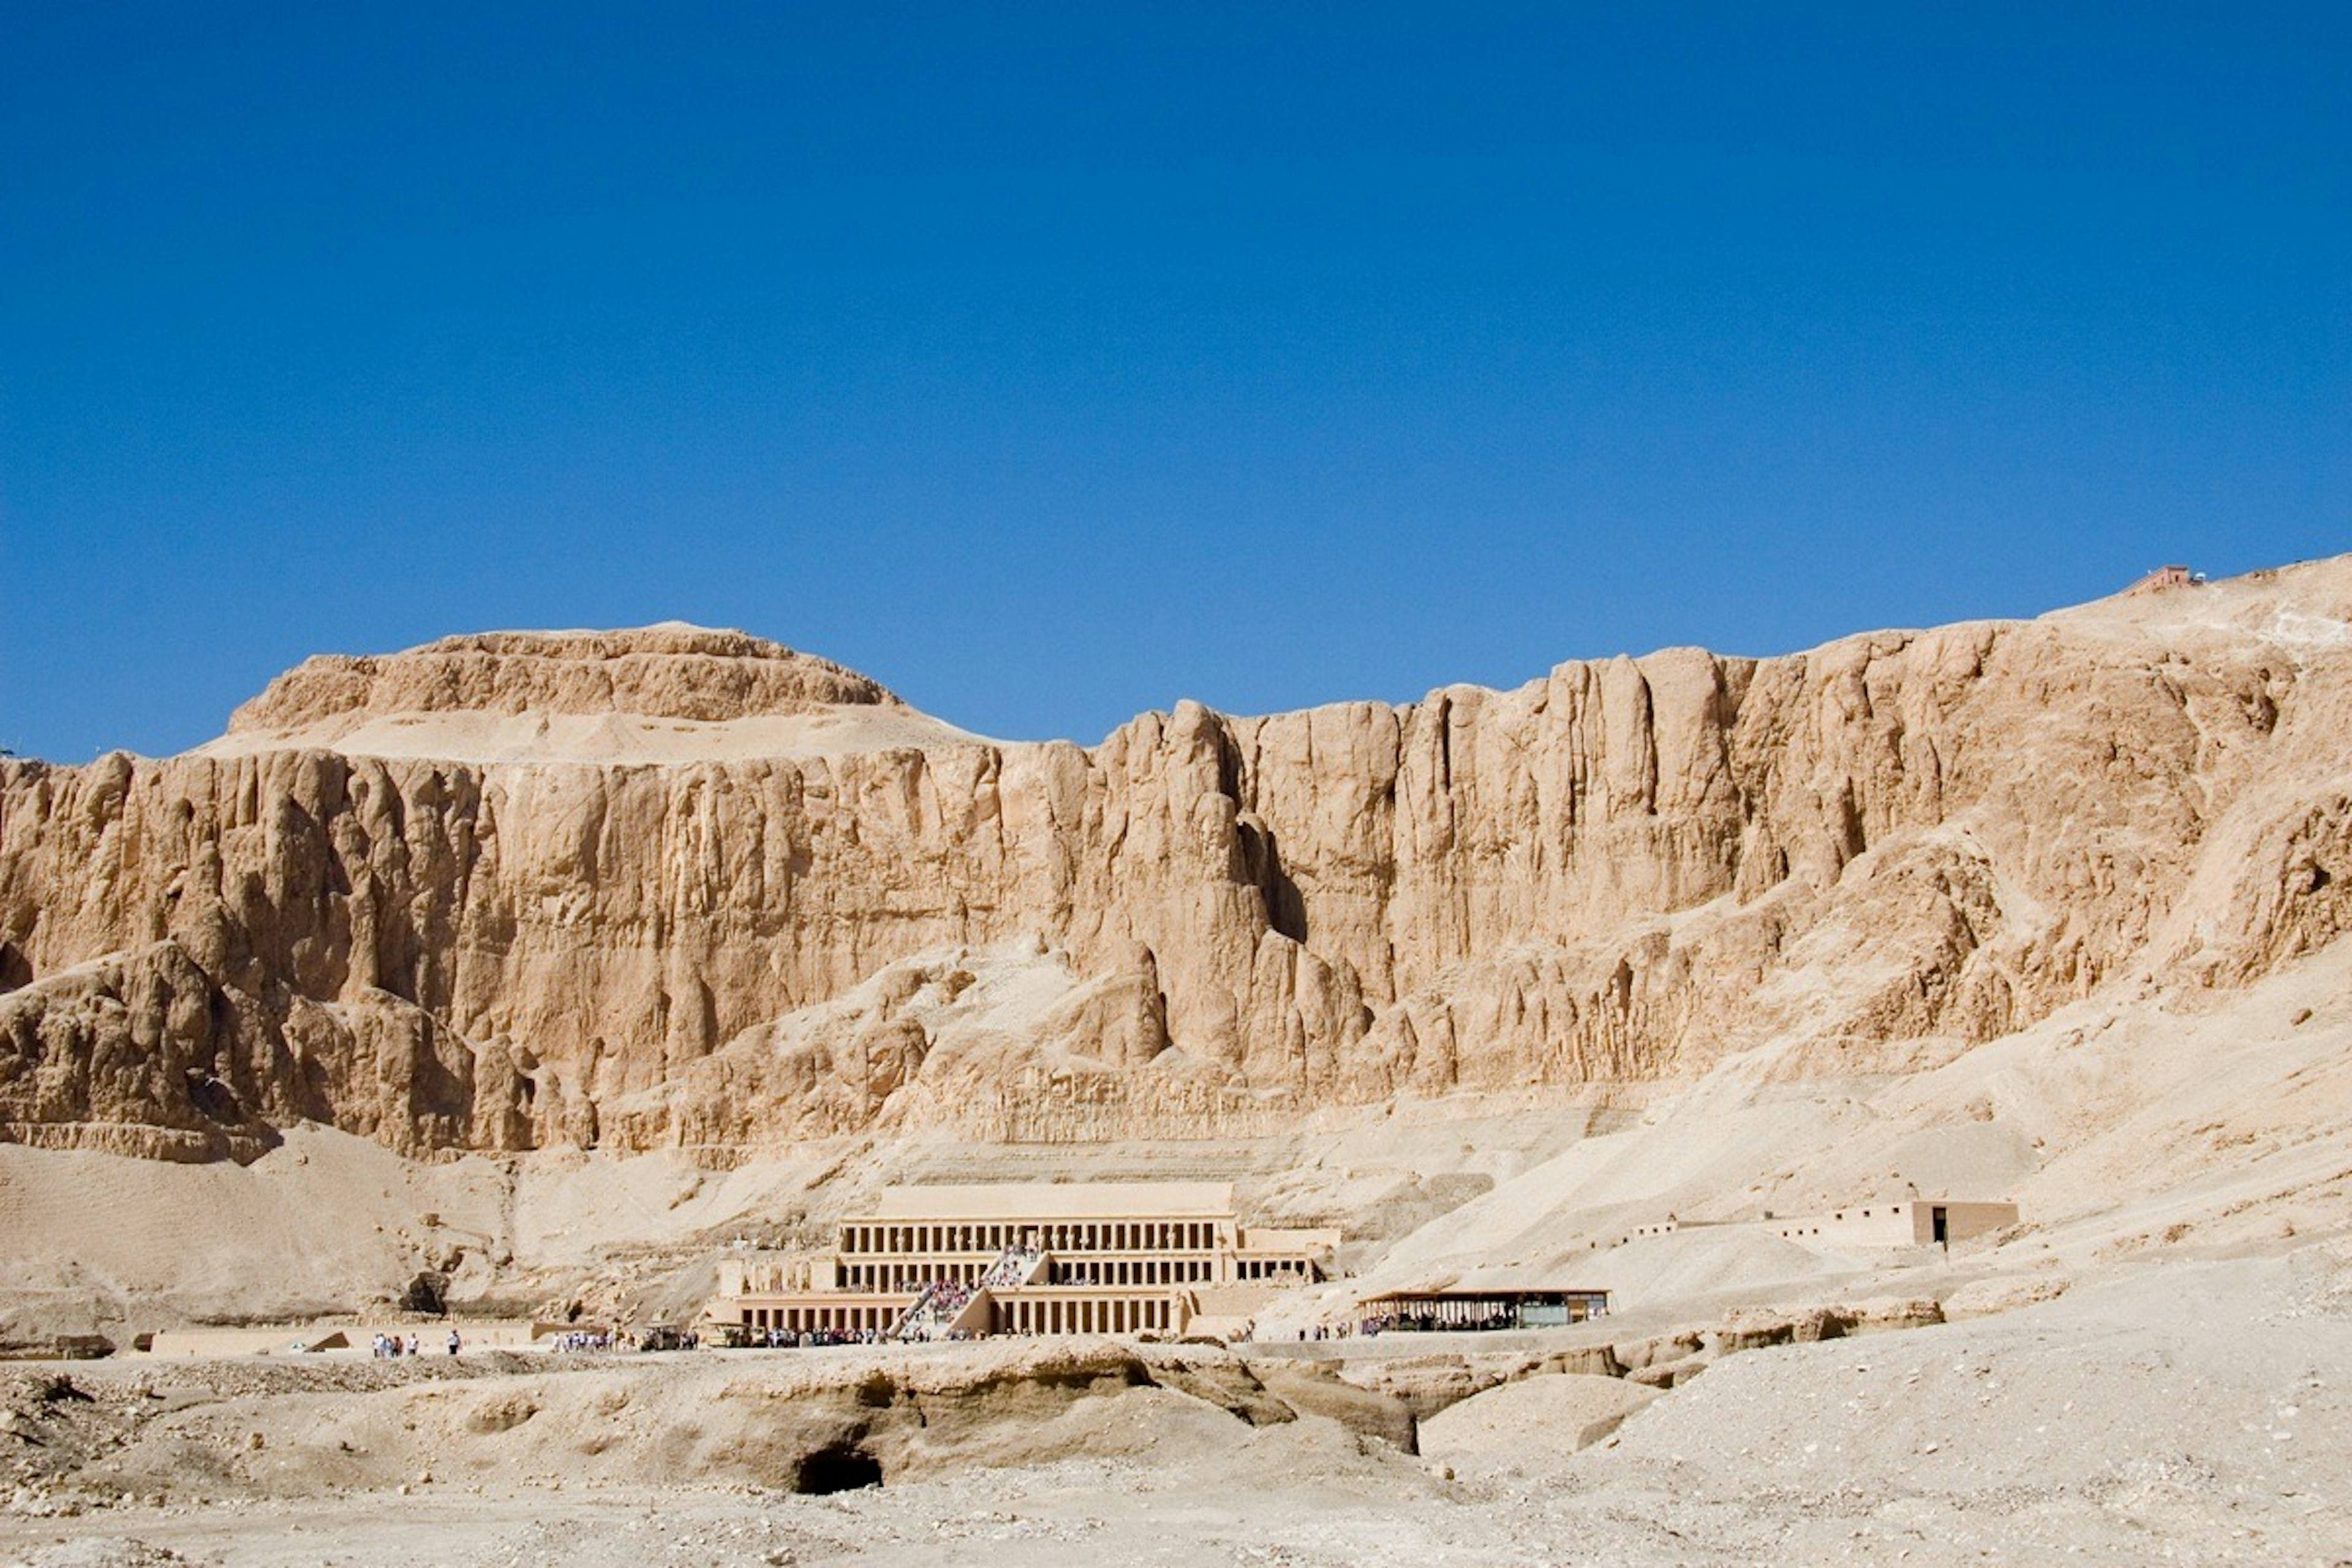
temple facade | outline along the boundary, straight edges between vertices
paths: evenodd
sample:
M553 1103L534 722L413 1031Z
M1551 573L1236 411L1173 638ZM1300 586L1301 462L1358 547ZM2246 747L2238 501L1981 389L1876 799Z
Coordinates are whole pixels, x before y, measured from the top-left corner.
M871 1213L843 1220L833 1251L814 1254L745 1254L722 1260L719 1288L704 1315L712 1331L745 1343L846 1336L926 1339L1066 1332L1235 1337L1275 1292L1323 1279L1340 1237L1337 1230L1277 1229L1240 1225L1229 1184L1202 1182L908 1186L886 1190Z

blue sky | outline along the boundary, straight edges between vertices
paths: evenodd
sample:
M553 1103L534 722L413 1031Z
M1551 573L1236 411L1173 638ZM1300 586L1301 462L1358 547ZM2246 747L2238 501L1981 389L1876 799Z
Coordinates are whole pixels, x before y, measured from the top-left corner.
M1530 679L1560 660L1684 644L1770 654L1870 626L2033 613L2109 592L2163 560L2224 573L2352 548L2352 8L2336 5L1258 6L457 6L15 7L0 27L0 745L62 760L196 744L276 671L312 651L384 651L461 629L688 621L741 626L856 666L950 721L1002 736L1097 738L1130 714L1190 696L1237 712Z

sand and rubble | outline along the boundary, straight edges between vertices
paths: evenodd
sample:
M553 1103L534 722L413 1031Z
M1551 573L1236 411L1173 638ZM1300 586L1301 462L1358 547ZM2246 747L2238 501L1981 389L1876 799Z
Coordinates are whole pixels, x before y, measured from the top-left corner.
M2339 1564L2352 1549L2352 1504L2341 1458L2352 1446L2352 1245L2342 1240L2229 1261L2141 1263L2049 1302L1963 1322L1739 1352L1670 1392L1618 1393L1613 1432L1579 1447L1600 1408L1591 1374L1536 1371L1457 1399L1418 1423L1429 1453L1409 1454L1369 1419L1313 1413L1274 1390L1331 1373L1202 1347L1129 1347L1107 1342L574 1360L501 1355L394 1363L82 1364L9 1373L7 1430L37 1434L42 1468L0 1510L0 1560L35 1564L617 1564L939 1563L1021 1551L1052 1561L1342 1564L2150 1562ZM871 1458L880 1484L828 1492L810 1457L852 1451Z

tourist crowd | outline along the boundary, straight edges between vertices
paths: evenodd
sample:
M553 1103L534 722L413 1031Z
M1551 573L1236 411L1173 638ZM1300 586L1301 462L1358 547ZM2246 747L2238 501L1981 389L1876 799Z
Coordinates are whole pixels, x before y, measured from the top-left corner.
M751 1331L744 1342L747 1348L773 1349L808 1348L880 1343L887 1337L880 1331L874 1330L845 1331L830 1329L799 1331L777 1329Z
M1040 1249L1034 1247L1011 1248L995 1262L979 1282L978 1289L988 1289L1013 1285L1021 1282L1040 1255Z
M1396 1331L1492 1331L1514 1329L1521 1326L1515 1313L1507 1309L1501 1309L1482 1318L1446 1318L1430 1314L1393 1313L1365 1319L1355 1328L1366 1336Z
M921 1314L941 1323L951 1321L969 1303L976 1287L957 1281L940 1280L932 1283L925 1291Z

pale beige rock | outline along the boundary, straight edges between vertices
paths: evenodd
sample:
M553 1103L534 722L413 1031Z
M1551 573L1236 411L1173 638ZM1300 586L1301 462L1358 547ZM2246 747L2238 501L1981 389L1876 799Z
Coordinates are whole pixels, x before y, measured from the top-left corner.
M0 762L0 1137L178 1157L250 1156L298 1119L331 1122L405 1152L575 1145L749 1151L819 1134L924 1126L1034 1142L1264 1132L1317 1110L1473 1092L1603 1103L1627 1087L1677 1083L1767 1041L1785 1079L1911 1071L2032 1024L2105 986L2242 987L2334 942L2352 921L2352 558L2015 622L1869 635L1769 661L1681 651L1566 666L1514 692L1447 688L1421 701L1232 719L1189 703L1133 721L1095 747L987 742L921 717L863 677L743 635L688 629L463 637L385 658L312 660L270 687L213 747L162 762L114 754L80 768Z
M1442 1352L1385 1358L1347 1367L1341 1375L1361 1388L1398 1401L1418 1419L1426 1420L1452 1405L1511 1379L1527 1375L1538 1366L1537 1357L1514 1353L1468 1355Z
M2067 1291L2071 1281L2063 1276L2048 1276L1997 1279L1973 1281L1957 1289L1942 1305L1946 1317L1954 1321L1995 1315L2054 1300Z
M1589 1447L1612 1435L1625 1419L1658 1396L1656 1391L1626 1379L1557 1373L1531 1377L1489 1388L1450 1406L1420 1424L1420 1453L1433 1461L1459 1466L1514 1465L1539 1470L1554 1466L1559 1456Z
M1790 1307L1762 1306L1736 1309L1707 1339L1709 1352L1718 1354L1790 1343L1809 1343L1861 1334L1929 1326L1945 1321L1942 1306L1931 1298L1874 1298L1864 1300Z

